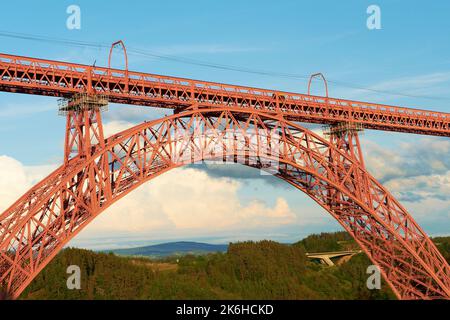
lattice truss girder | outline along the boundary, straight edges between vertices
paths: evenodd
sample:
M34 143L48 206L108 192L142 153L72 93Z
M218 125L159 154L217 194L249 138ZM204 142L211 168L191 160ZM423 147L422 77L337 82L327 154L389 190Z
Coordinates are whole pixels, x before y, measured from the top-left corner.
M364 168L356 133L350 133L330 142L297 124L259 112L244 113L240 110L226 109L188 111L139 125L108 138L102 146L94 145L91 154L70 153L75 156L30 190L0 216L0 280L14 296L18 296L36 275L71 238L107 207L143 183L173 168L203 160L234 161L271 172L307 194L330 213L356 240L372 261L380 267L384 277L399 298L450 298L450 273L448 264L431 241L403 207Z
M107 95L111 102L177 109L182 110L194 105L209 108L239 108L248 112L257 111L274 114L282 113L284 117L297 121L319 123L335 123L344 122L359 123L366 128L443 136L450 137L450 114L446 113L429 111L334 98L309 95L195 80L137 72L40 59L0 54L0 91L23 93L62 97L66 97L85 92L95 92L100 95Z

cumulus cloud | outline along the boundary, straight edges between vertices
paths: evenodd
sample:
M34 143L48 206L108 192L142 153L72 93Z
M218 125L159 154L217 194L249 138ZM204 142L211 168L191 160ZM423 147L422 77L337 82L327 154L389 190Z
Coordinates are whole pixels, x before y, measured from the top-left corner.
M407 142L396 144L394 148L386 148L364 139L365 161L370 172L400 201L419 223L425 231L433 235L449 235L450 225L450 140L443 138L415 136Z
M289 189L291 186L284 181L270 174L265 171L249 167L239 163L211 161L212 162L198 163L192 164L191 167L201 170L205 170L205 171L209 176L219 178L226 177L238 180L245 184L249 184L257 180L263 181L265 183L269 186L274 186L279 187L285 189Z
M101 237L116 237L115 243L121 243L120 237L139 237L143 239L151 235L155 238L177 238L223 234L233 232L244 235L257 233L264 237L268 229L282 232L301 225L303 230L307 229L311 226L329 223L320 213L317 205L312 206L303 201L292 201L298 197L291 194L298 191L293 189L274 194L277 187L273 181L280 181L272 176L261 176L257 170L249 170L241 165L195 165L173 170L143 185L113 205L93 221L76 239L77 243L89 243L89 239ZM400 144L394 149L383 148L370 141L364 141L366 163L369 169L414 215L421 224L427 225L438 219L441 229L446 227L450 210L450 142L445 139L421 138L413 142ZM57 167L56 165L42 166L26 166L9 156L0 156L0 211L4 210L33 185ZM106 123L104 127L107 136L128 128L134 124L128 121L113 120ZM255 180L265 179L268 183L259 183L259 187L266 186L256 191L244 190L248 182L256 185ZM432 226L429 230L437 229Z
M365 150L367 151L365 159L369 171L395 195L400 201L411 202L419 202L429 199L438 199L442 201L447 201L447 206L450 207L450 143L449 139L431 138L426 137L417 139L412 142L403 143L395 147L395 150L379 146L372 142L368 141L364 141Z
M420 137L412 142L403 142L390 149L368 140L364 139L365 160L369 171L401 201L416 202L431 198L443 200L450 200L449 184L450 168L450 140L441 138ZM196 164L191 167L206 171L210 177L217 178L229 177L247 183L258 178L268 184L286 188L289 186L282 181L271 176L263 175L257 170L250 170L244 166L237 164L207 163L203 165ZM112 121L105 125L105 130L110 134L123 130L129 127L133 124L125 121ZM322 129L315 125L308 125L309 129L322 136Z
M258 228L262 226L276 226L291 223L296 220L296 216L284 198L277 198L275 205L271 206L259 199L244 204L238 196L243 183L236 180L225 178L212 178L205 172L190 168L179 168L171 171L143 185L122 199L115 205L108 209L85 230L86 235L110 232L126 233L130 232L145 233L157 231L164 228L176 232L182 232L188 230L208 230L208 232L245 228Z
M250 229L257 230L262 227L271 227L282 226L297 221L297 216L283 197L276 198L274 204L267 203L263 197L255 197L250 201L240 199L240 193L244 183L233 178L217 177L212 177L205 172L194 168L179 168L171 171L143 185L110 207L83 231L80 237L87 237L116 234L121 235L148 234L152 232L163 232L175 236L181 232L202 231L214 232L228 230ZM56 165L42 166L26 166L9 156L0 156L0 196L2 200L0 206L1 212L8 207L32 186L56 168Z
M25 166L20 162L13 158L1 154L0 159L0 200L1 198L0 207L0 213L11 205L23 194L31 187L57 167L56 165L32 166Z
M382 183L399 178L410 178L424 175L443 174L450 170L450 142L448 139L436 138L416 138L409 142L405 142L395 146L395 150L380 146L370 141L363 141L367 166Z
M387 189L395 190L394 193L400 200L411 202L418 202L427 199L438 199L442 201L450 201L450 171L448 171L444 174L440 175L435 174L433 175L423 175L412 177L393 179L386 183Z
M244 183L241 179L251 180L258 178L274 181L281 181L271 176L263 175L257 170L250 170L241 165L235 164L194 164L189 167L174 170L142 186L119 202L106 213L99 220L107 219L107 221L95 223L88 230L125 232L132 231L141 232L157 228L180 229L203 229L208 225L210 230L214 225L217 229L235 228L241 225L250 226L270 225L292 220L295 216L283 198L278 198L274 207L268 207L262 200L255 200L247 204L242 204L238 197ZM108 136L131 127L133 123L128 121L112 120L104 124L105 135ZM123 229L123 222L124 214L129 215L126 219L132 227Z
M123 131L132 127L134 124L127 121L117 120L113 120L104 124L103 127L104 137L109 137L116 133Z
M58 164L26 166L19 161L6 155L0 155L0 213L11 205L22 195L38 182L58 167ZM132 123L125 121L114 120L104 125L105 136L108 136L126 129L132 126Z
M172 109L157 108L153 107L152 108L141 106L125 107L121 105L110 103L108 112L104 112L104 120L107 122L112 121L129 122L127 123L137 124L145 121L157 119L164 117L164 116L172 114Z

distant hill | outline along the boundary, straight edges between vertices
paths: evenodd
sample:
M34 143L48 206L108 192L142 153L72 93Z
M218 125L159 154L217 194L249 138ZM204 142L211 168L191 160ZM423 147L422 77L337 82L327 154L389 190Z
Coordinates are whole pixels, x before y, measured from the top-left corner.
M105 250L102 252L111 252L117 255L126 256L142 256L155 258L173 256L181 256L189 254L196 255L200 255L219 252L226 252L228 248L228 245L220 244L210 244L197 242L183 241L178 242L172 242L153 245L123 249Z

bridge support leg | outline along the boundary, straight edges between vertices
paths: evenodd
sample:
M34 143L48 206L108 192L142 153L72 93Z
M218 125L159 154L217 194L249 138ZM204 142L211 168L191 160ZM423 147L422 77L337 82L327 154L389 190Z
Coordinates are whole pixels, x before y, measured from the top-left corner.
M96 151L95 148L103 148L105 144L101 115L101 111L107 106L107 99L102 96L91 95L87 94L77 94L71 98L63 101L60 105L60 113L66 115L67 120L66 125L66 130L64 156L64 161L67 165L70 159L77 157L88 158Z
M108 102L104 96L89 94L78 94L67 100L64 100L60 106L60 112L66 115L66 131L65 136L64 159L65 166L77 161L88 161L97 151L105 149L105 139L103 131L101 112L106 109ZM98 162L93 162L85 169L83 173L74 178L62 193L68 198L74 197L72 203L77 199L85 199L89 197L90 201L83 204L86 209L93 211L97 209L106 198L111 196L110 169L107 157L101 157ZM67 200L63 209L69 211L71 205Z
M349 158L353 159L354 163L364 168L365 166L360 144L358 131L362 131L362 127L356 124L340 123L341 124L329 126L324 133L329 136L330 143L336 147L339 150L346 154ZM336 179L343 181L345 184L346 178L342 173L347 171L342 169L342 164L341 155L330 149L328 157L331 165L331 169ZM330 188L328 191L328 203L330 207L337 207L341 206L342 193L334 188ZM361 190L363 185L369 182L367 181L361 181L365 179L363 177L351 186L347 185L351 189L358 188L361 196L363 191Z
M328 266L335 266L335 265L331 259L329 259L331 258L327 256L323 256L321 260L322 264L326 264Z

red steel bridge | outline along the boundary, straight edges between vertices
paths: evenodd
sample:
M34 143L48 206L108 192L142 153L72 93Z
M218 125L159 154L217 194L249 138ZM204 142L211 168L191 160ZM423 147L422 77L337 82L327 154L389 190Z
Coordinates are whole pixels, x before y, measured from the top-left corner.
M15 298L69 241L106 208L147 181L171 169L196 161L207 160L239 161L244 165L268 171L307 194L330 214L349 232L372 261L379 267L384 278L399 299L450 299L450 267L431 240L402 205L366 170L357 132L368 129L450 137L450 114L334 98L246 87L129 71L127 64L124 70L0 54L0 91L58 97L64 99L59 109L66 117L66 127L64 163L47 177L33 187L0 215L0 285ZM104 137L101 113L108 102L173 109L173 115L146 122L109 137ZM329 128L326 138L306 129L301 123L325 123ZM276 160L278 164L276 171L265 164L264 160Z

